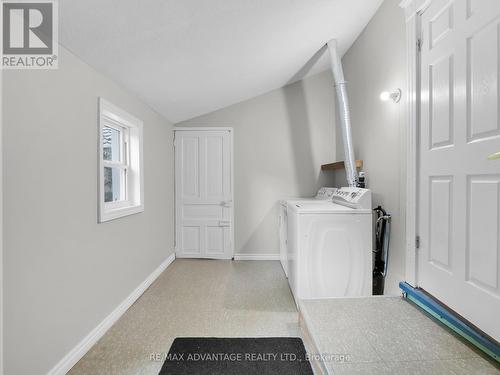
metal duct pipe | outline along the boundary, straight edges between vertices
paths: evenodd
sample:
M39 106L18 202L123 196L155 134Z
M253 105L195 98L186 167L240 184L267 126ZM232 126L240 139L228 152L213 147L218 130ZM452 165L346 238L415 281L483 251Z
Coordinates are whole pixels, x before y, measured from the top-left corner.
M327 42L327 46L330 54L331 63L331 67L333 74L341 123L339 124L342 131L342 135L345 155L345 162L344 160L348 185L351 187L357 186L357 175L355 163L354 151L352 141L351 128L350 113L347 92L347 84L345 81L340 57L337 48L337 42L334 38Z

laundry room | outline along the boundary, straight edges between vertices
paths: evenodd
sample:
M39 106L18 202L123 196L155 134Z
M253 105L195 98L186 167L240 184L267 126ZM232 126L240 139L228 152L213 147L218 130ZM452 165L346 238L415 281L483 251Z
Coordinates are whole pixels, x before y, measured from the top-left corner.
M0 233L0 375L345 374L500 374L500 182L499 57L500 3L496 0L216 0L152 1L120 0L1 0Z
M273 259L279 247L279 201L298 197L313 198L321 187L337 187L348 186L344 166L336 162L345 160L342 132L334 81L330 64L329 50L325 44L303 65L294 79L299 81L249 100L176 124L179 127L208 127L231 126L234 130L236 258L246 259L265 258ZM352 151L357 161L356 174L365 173L365 187L371 190L373 209L379 205L391 214L392 227L387 292L398 293L398 282L404 278L405 256L405 178L406 164L405 101L381 100L381 94L406 89L406 45L404 20L398 23L379 18L372 21L343 56L342 61L351 115ZM401 15L399 8L387 6L386 18L396 18ZM314 74L323 63L328 70ZM339 43L339 53L343 52Z

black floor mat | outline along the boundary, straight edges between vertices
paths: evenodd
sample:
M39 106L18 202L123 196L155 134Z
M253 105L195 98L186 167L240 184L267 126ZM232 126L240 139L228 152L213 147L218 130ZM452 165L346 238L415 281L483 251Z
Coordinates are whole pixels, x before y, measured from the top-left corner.
M171 347L159 375L174 374L257 374L261 375L268 374L313 374L311 366L306 357L306 352L302 340L298 338L282 337L278 338L176 338Z

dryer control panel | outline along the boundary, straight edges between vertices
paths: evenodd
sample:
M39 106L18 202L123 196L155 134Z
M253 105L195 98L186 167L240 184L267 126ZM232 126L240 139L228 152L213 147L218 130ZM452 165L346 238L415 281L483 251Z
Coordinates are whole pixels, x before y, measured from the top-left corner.
M318 191L318 192L315 198L321 200L331 200L338 189L337 188L327 187L321 187Z
M359 188L355 187L340 187L333 193L332 200L335 203L357 209L372 209L371 196L371 191L368 189Z

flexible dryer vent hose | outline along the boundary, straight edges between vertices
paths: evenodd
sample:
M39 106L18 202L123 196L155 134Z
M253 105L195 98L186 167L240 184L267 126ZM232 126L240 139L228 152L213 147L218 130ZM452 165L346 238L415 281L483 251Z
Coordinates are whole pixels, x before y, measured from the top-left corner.
M346 83L344 77L341 61L337 48L337 42L335 39L331 39L327 44L331 61L331 67L334 79L340 118L340 127L342 132L342 136L345 156L345 161L344 161L346 172L347 181L349 186L353 187L357 186L357 175L356 171L354 151L352 142L350 114Z

